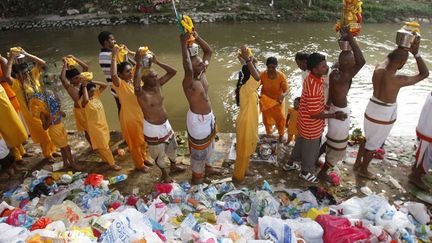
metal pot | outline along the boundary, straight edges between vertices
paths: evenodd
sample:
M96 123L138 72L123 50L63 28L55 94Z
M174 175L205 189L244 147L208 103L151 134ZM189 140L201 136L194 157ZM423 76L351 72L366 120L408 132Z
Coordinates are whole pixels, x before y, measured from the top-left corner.
M339 45L341 50L344 51L351 51L352 49L349 43L349 41L345 41L339 40Z
M396 44L400 47L406 48L410 48L412 43L416 37L413 33L404 29L401 29L397 31L396 38Z

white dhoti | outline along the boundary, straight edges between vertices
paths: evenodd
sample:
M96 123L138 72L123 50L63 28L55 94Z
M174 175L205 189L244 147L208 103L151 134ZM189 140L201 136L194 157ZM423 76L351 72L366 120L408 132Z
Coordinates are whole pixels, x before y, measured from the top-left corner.
M152 124L144 120L144 136L146 141L148 145L148 150L150 155L155 161L157 165L161 168L167 168L168 166L165 160L165 157L168 157L170 161L175 162L177 153L177 143L171 126L168 120L163 124L158 125Z
M211 156L214 150L214 139L216 132L215 115L211 112L205 115L196 114L189 110L187 114L187 124L188 138L190 153L190 157L192 169L192 176L198 179L203 177L206 165L210 166L209 165Z
M397 116L397 103L385 103L374 97L372 97L369 102L365 111L364 128L366 141L365 148L370 151L374 151L381 147L387 138L396 120Z
M421 112L416 130L417 136L420 140L416 155L416 167L420 167L424 173L428 172L432 165L432 93L430 93L427 98Z
M350 111L349 107L340 108L331 104L330 107L329 113L334 113L338 111L343 112L347 114L347 118L343 121L336 119L328 119L328 131L326 137L327 141L326 142L327 145L326 150L326 162L330 164L330 166L335 166L337 162L338 162L344 159L349 136L350 122Z

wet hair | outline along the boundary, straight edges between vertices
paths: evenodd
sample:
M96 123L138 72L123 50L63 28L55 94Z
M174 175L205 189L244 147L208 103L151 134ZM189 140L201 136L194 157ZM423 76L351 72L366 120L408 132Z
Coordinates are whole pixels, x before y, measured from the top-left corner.
M278 66L278 61L276 57L270 57L268 58L267 58L266 62L266 66L270 65L271 64L272 64L276 66Z
M91 89L96 87L96 85L94 83L90 82L88 82L87 86L87 90L90 91ZM81 98L83 94L83 92L84 86L82 85L80 85L79 94L79 98Z
M392 62L398 62L403 60L407 58L408 54L408 51L401 48L396 48L396 49L389 53L387 56L391 63Z
M305 60L307 61L309 57L309 54L308 54L304 52L297 52L295 56L295 60L297 60L301 61Z
M118 73L122 73L126 68L128 66L132 66L127 62L122 62L118 64L117 65L117 71Z
M237 106L240 106L240 90L241 86L245 84L249 79L251 75L251 74L247 65L247 64L242 66L242 70L239 72L239 76L236 87L235 93L235 97Z
M35 65L31 62L27 63L23 63L15 64L12 65L12 72L19 73L23 72L23 73L31 71L34 66Z
M105 41L109 40L109 36L113 34L112 33L107 31L103 31L99 33L98 38L99 43L103 46Z
M80 71L79 70L74 68L75 69L66 70L66 71L65 75L67 79L71 79L78 75L80 75Z
M307 61L307 65L309 70L312 71L312 69L318 66L322 61L326 60L325 56L319 53L312 53L309 57Z

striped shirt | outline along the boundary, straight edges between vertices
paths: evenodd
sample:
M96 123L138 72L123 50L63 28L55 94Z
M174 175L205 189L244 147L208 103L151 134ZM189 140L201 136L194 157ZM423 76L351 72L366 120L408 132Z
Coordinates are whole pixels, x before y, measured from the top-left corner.
M117 97L117 95L115 91L112 87L111 70L111 50L106 48L102 48L99 54L99 63L102 70L104 74L104 76L108 84L110 85L111 89L111 94L116 97Z
M303 88L301 97L299 110L298 117L298 130L300 135L306 139L319 139L323 132L325 124L323 119L315 119L311 118L312 115L316 115L323 112L325 110L324 97L324 83L323 78L319 78L315 76L310 72L309 75L304 79L303 84Z

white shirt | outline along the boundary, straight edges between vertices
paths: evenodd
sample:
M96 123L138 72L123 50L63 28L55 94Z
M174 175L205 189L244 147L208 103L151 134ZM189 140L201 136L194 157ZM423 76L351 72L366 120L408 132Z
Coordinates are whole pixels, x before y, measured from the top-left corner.
M429 94L422 109L417 127L417 132L424 136L428 137L428 138L432 139L432 93L429 93Z
M4 159L10 152L10 151L7 146L4 140L5 139L0 138L0 159Z

